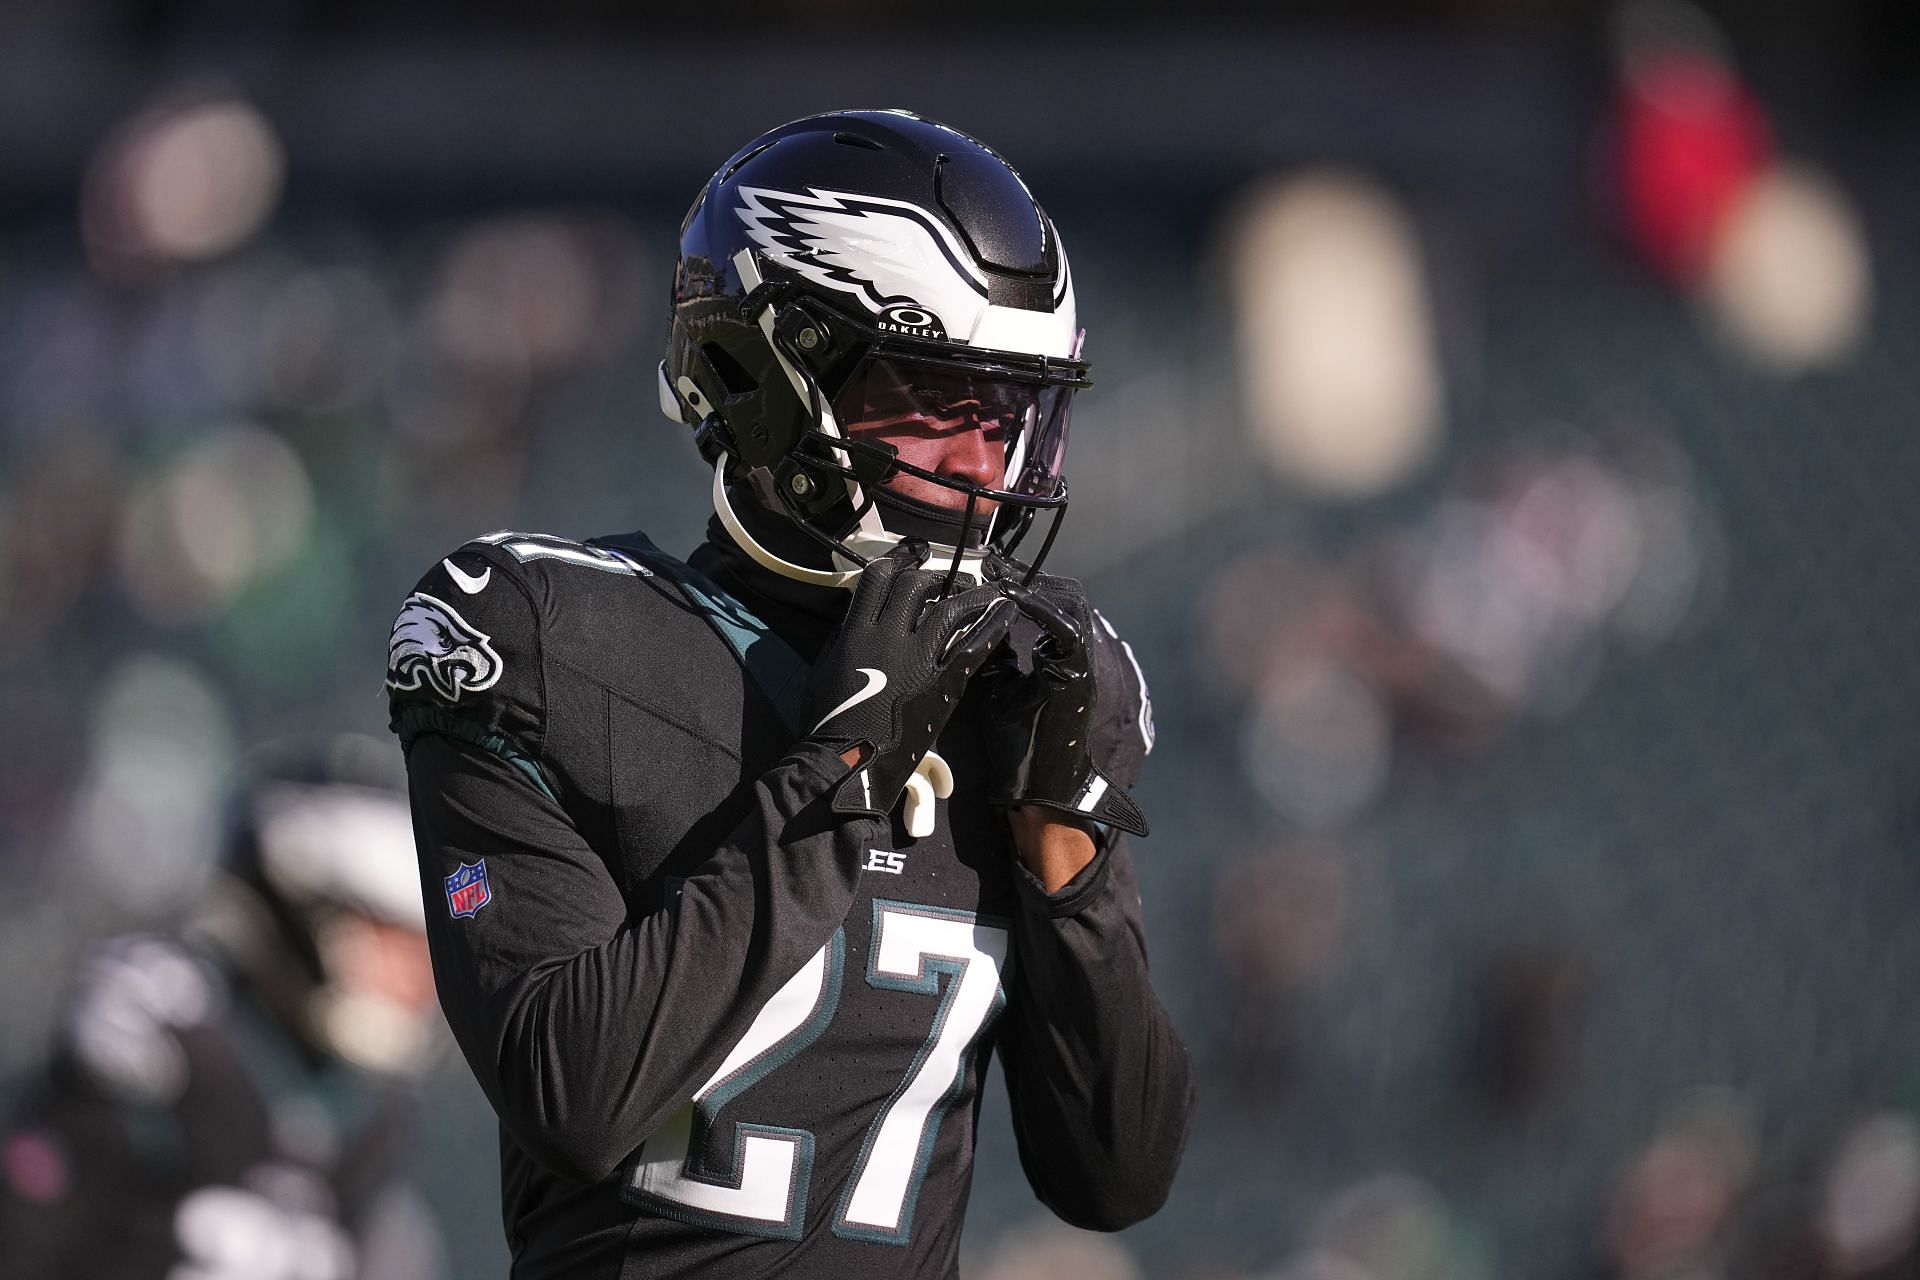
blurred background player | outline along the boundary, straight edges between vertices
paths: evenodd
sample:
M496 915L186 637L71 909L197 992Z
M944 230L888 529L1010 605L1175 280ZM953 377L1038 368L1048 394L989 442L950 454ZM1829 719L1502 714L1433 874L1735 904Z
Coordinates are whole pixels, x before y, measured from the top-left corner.
M6 1133L0 1190L0 1254L8 1280L186 1278L197 1280L398 1280L442 1273L438 1228L404 1180L417 1100L409 1083L434 1059L438 1033L407 808L384 744L345 737L311 747L265 753L233 801L229 845L206 896L177 929L115 937L86 952L50 1061Z

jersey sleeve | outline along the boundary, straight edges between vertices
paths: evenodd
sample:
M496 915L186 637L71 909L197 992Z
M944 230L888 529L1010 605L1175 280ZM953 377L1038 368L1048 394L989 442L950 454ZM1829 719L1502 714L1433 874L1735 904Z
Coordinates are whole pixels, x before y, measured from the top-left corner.
M485 740L488 750L535 764L544 748L546 671L541 639L544 592L519 574L519 565L495 546L474 541L432 566L403 602L392 626L386 677L394 728L406 746L424 731Z
M1094 861L1060 892L1049 895L1025 869L1016 866L1020 903L1013 925L1016 962L1011 968L1009 1006L998 1037L1022 1168L1039 1199L1062 1219L1083 1229L1118 1230L1157 1212L1169 1192L1186 1140L1194 1099L1189 1053L1150 984L1139 896L1125 837L1112 832Z
M457 655L422 671L418 687L397 687L392 666L396 728L412 707L419 725L406 740L410 791L436 983L448 1024L508 1133L532 1158L563 1178L598 1182L652 1134L720 1064L762 1005L830 939L850 909L861 858L880 824L831 814L826 800L848 767L828 749L803 742L756 781L747 816L687 875L672 898L644 912L628 907L605 858L582 833L538 768L542 724L539 591L519 591L484 609L478 598L450 601L436 591L444 564L410 598L423 653ZM482 553L473 562L454 556L454 570L503 576L509 566ZM395 624L395 662L415 652ZM458 606L448 627L435 605Z

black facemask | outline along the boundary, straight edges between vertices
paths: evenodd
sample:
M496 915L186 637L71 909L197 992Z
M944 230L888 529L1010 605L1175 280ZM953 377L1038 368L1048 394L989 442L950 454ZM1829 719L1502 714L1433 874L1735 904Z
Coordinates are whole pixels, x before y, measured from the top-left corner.
M878 505L882 523L889 532L922 539L930 543L976 549L984 545L992 516L976 511L969 525L964 508L956 510L889 490Z

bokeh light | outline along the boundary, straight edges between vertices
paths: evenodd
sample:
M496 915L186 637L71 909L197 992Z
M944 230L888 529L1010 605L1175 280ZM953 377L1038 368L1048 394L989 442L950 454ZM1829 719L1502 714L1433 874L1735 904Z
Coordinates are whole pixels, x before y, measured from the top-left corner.
M1677 283L1693 283L1705 272L1723 223L1751 179L1768 164L1773 148L1772 131L1763 108L1716 48L1701 38L1707 25L1696 9L1666 1L1628 7L1642 22L1625 22L1615 140L1621 201L1629 235L1648 262Z
M1258 451L1282 477L1317 495L1352 499L1380 493L1405 480L1434 450L1441 427L1442 381L1421 254L1413 226L1382 190L1352 175L1330 172L1301 175L1262 187L1246 199L1233 239L1231 264L1242 394Z
M1920 1127L1910 1115L1883 1112L1862 1122L1847 1135L1833 1161L1827 1182L1820 1224L1834 1272L1841 1276L1870 1275L1902 1258L1920 1233Z
M1372 1177L1339 1191L1322 1208L1314 1225L1318 1256L1344 1258L1372 1280L1481 1280L1485 1273L1474 1250L1457 1246L1451 1212L1436 1190L1419 1179L1401 1172Z
M1787 374L1828 367L1845 360L1864 334L1871 301L1871 270L1865 238L1857 215L1837 185L1801 166L1779 166L1754 180L1731 207L1713 245L1704 292L1712 314L1726 334L1758 363Z
M221 815L236 748L230 708L205 674L180 661L151 655L130 656L103 683L88 713L90 756L76 795L73 836L87 890L132 918L157 917L191 899L202 883L220 846Z
M207 434L186 454L135 488L120 542L119 563L122 585L140 610L158 622L189 621L232 599L242 588L282 567L302 547L313 516L312 486L299 456L276 434L250 424L236 424Z
M1616 1183L1604 1229L1606 1250L1620 1275L1630 1277L1666 1275L1708 1263L1750 1175L1755 1139L1746 1109L1731 1097L1710 1097L1682 1115L1637 1154Z
M258 108L236 97L210 97L157 108L140 116L114 137L94 160L83 195L82 221L96 268L111 278L125 278L174 264L210 259L231 251L257 232L274 210L284 185L286 159L275 131Z
M1391 726L1387 707L1375 689L1348 667L1332 660L1275 675L1261 687L1245 730L1242 747L1248 772L1264 797L1280 814L1308 829L1324 829L1352 818L1382 792L1391 758Z
M1143 1280L1143 1272L1123 1244L1112 1236L1077 1230L1054 1221L1028 1223L1006 1234L980 1266L968 1270L982 1280L1058 1280L1069 1276L1079 1280Z

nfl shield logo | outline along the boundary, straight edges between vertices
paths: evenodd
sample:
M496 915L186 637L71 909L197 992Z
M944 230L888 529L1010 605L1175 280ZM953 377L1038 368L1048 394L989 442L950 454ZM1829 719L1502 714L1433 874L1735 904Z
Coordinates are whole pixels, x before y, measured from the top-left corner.
M462 864L459 870L443 879L452 917L471 917L491 901L491 896L485 864L484 859L474 864Z

